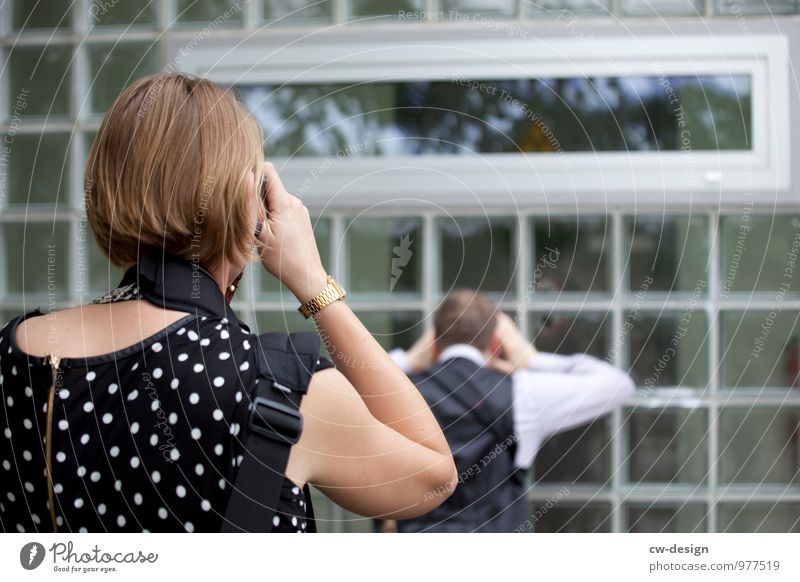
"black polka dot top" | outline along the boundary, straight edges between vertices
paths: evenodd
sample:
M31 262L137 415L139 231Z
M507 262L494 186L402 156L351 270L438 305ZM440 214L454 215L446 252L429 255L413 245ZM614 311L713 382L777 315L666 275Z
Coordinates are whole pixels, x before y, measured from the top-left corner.
M189 315L135 345L110 354L84 358L63 358L59 362L53 411L52 460L53 488L48 487L45 456L45 442L48 397L53 377L49 360L24 354L16 344L16 327L25 318L44 315L37 310L9 321L0 332L0 385L3 405L0 426L0 529L7 532L44 532L53 531L49 495L54 495L57 530L68 532L219 532L237 467L243 460L243 446L238 437L248 417L252 390L258 381L254 336L244 324L219 317ZM302 489L285 478L272 531L305 532L307 503ZM333 366L322 357L317 370Z

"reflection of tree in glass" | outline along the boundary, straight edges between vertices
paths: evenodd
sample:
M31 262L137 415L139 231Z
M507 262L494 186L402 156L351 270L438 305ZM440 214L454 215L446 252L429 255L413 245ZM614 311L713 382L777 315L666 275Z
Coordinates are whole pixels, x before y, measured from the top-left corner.
M653 76L539 79L484 81L480 89L446 81L382 82L350 85L334 84L239 87L240 96L266 130L271 153L281 155L333 155L342 149L353 155L398 155L536 152L626 151L748 149L751 123L750 77L738 76L662 77Z

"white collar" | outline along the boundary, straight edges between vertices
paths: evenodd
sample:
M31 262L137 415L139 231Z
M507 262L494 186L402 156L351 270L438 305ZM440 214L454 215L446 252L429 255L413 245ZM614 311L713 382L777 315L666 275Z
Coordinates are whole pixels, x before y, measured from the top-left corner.
M481 366L485 365L486 359L482 352L474 346L467 344L453 344L444 349L440 354L438 358L438 362L457 357L463 357Z

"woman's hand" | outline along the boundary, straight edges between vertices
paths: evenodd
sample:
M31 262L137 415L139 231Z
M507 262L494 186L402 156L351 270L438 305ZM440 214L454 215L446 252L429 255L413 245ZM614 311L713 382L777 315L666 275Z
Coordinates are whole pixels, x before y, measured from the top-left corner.
M276 169L272 163L266 162L264 168L267 185L267 196L266 205L268 214L258 238L265 245L261 257L261 262L268 272L280 280L297 298L301 303L305 303L321 291L327 285L327 275L322 263L312 229L309 212L300 199L288 193L282 184Z

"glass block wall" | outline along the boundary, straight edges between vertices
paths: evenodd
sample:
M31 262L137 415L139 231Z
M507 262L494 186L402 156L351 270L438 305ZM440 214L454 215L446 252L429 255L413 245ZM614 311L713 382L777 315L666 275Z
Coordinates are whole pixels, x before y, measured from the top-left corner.
M317 214L314 225L325 261L349 291L349 302L385 347L408 347L423 330L441 295L454 286L476 286L486 291L528 331L539 349L561 353L588 352L630 371L640 388L625 408L604 419L551 438L538 455L531 476L531 513L538 515L536 531L800 531L800 289L792 282L800 233L800 214L774 213L755 205L723 210L693 206L658 214L634 213L631 208L585 207L578 216L525 207L519 212L459 210L435 213L426 208L361 212L333 207ZM82 166L103 112L127 83L139 76L165 67L161 46L170 35L200 30L205 36L246 35L263 26L315 27L352 20L353 34L377 22L465 19L469 13L508 21L565 17L566 11L583 18L710 17L727 18L796 14L796 0L756 1L693 0L662 2L618 0L520 1L439 0L305 2L301 0L120 2L15 0L0 7L4 69L0 80L3 144L0 165L0 311L3 321L36 307L56 309L86 301L116 285L120 276L98 253L82 211ZM258 331L308 328L295 312L295 300L267 275L250 273L238 301L238 310ZM373 524L321 499L316 504L321 529L329 531L369 531Z

